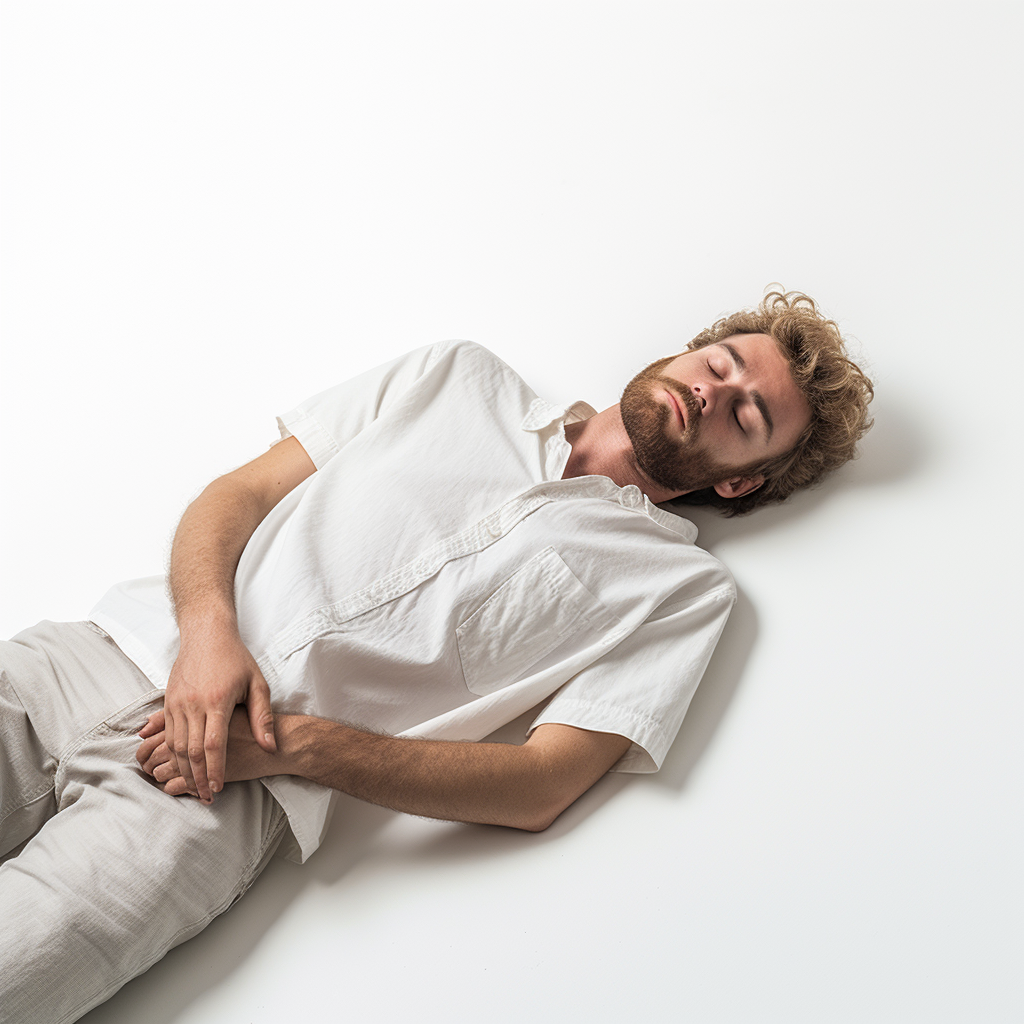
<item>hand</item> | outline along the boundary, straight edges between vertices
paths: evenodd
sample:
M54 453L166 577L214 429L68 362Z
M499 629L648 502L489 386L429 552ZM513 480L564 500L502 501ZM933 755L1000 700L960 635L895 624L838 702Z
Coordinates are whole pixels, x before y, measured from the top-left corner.
M219 792L224 783L230 721L238 704L247 705L249 734L267 753L276 751L273 713L271 708L269 688L256 663L234 628L220 627L188 641L183 637L181 649L170 673L164 707L166 743L188 792L196 794L206 803L212 803L214 793Z
M227 756L223 774L225 782L242 781L280 773L284 765L280 755L270 754L257 744L251 732L249 714L241 707L236 707L229 721ZM165 712L161 710L151 715L139 735L145 739L136 752L136 758L143 770L161 784L161 790L173 796L198 795L195 785L188 782L179 768L180 762L166 742Z

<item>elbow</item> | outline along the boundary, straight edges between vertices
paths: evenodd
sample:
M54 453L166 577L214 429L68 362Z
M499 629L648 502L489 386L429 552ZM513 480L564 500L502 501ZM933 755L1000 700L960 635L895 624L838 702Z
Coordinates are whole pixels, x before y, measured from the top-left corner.
M585 791L587 787L574 784L567 784L563 779L552 784L536 786L527 804L523 807L514 826L523 830L533 832L542 832L549 828L567 808L571 806Z
M545 831L553 822L555 818L539 818L526 820L516 824L515 827L521 830L533 833L537 833Z
M533 808L516 823L516 827L522 830L536 833L544 831L556 820L565 808L566 804L559 803L554 805L548 804Z

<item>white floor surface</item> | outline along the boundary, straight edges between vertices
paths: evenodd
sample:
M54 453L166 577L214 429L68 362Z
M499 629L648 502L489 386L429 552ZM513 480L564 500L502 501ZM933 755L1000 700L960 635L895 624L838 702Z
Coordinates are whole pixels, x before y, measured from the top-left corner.
M542 834L419 820L341 797L327 841L305 867L275 861L239 905L85 1018L91 1024L262 1024L272 1021L692 1022L696 1024L998 1024L1023 1020L1020 579L1022 353L1020 5L987 3L311 2L97 3L4 4L0 23L3 326L0 341L0 627L6 637L40 619L80 619L113 581L161 572L180 512L210 479L258 455L278 436L274 417L308 395L413 346L466 337L492 348L550 401L613 405L628 378L730 310L756 304L770 281L810 293L836 319L876 381L875 424L858 462L785 506L734 522L695 512L703 543L731 567L741 598L662 773L606 778Z

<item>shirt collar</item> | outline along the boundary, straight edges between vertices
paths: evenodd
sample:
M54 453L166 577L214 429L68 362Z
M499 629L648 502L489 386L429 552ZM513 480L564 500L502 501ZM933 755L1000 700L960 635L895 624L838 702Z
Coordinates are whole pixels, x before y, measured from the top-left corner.
M578 401L567 407L555 405L537 397L531 404L528 411L521 424L522 430L538 432L558 421L566 423L574 423L588 418L597 414L597 410L584 401Z
M558 406L539 398L535 398L521 424L521 429L538 433L556 423L563 424L574 423L597 414L597 410L584 401L577 401L569 406ZM618 492L622 503L635 507L642 505L647 514L662 526L681 535L692 543L697 537L697 528L691 521L672 511L654 504L634 484L622 489L607 477L601 477Z

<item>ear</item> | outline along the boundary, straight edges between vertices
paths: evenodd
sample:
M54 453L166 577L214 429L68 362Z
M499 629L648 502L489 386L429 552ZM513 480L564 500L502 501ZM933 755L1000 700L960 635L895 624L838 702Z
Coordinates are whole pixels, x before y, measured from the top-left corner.
M714 485L714 489L718 495L724 498L738 498L750 493L762 486L765 481L763 474L757 474L752 477L737 477L722 481Z

